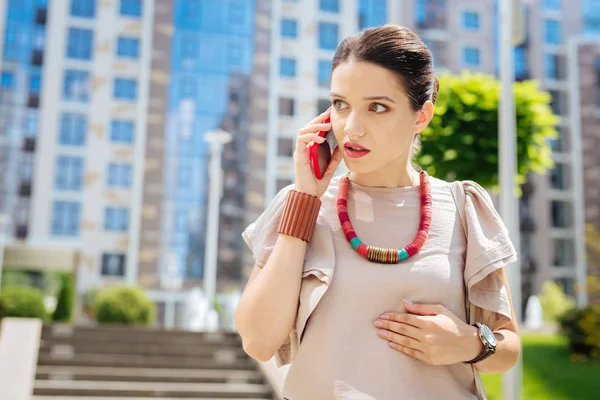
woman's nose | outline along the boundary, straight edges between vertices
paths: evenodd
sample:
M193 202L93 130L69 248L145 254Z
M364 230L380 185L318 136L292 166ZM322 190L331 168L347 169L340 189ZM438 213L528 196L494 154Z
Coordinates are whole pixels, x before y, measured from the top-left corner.
M360 118L355 114L350 114L345 122L344 133L352 140L364 136L366 132L363 125L360 122Z

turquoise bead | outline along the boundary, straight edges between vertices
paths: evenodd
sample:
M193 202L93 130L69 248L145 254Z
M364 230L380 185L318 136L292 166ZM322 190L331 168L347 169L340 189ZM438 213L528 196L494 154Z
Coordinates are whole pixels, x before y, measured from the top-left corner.
M362 243L358 237L355 237L350 240L351 247L352 245L353 250L357 250L357 249L361 243L362 245Z
M409 258L409 256L406 250L405 249L401 249L399 252L399 256L400 260L405 260Z

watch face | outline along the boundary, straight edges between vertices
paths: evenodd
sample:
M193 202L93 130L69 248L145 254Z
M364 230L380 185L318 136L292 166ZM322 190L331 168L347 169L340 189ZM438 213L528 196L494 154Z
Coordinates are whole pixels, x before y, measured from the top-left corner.
M489 344L495 347L496 345L496 340L495 336L491 330L485 325L481 325L481 333L483 337L487 340Z

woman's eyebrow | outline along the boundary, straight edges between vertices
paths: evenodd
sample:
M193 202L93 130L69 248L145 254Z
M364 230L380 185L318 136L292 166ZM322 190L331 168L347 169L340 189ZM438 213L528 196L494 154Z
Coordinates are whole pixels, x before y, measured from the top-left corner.
M369 101L380 100L385 100L394 104L397 104L394 100L387 96L370 96L362 98ZM345 97L337 93L331 91L330 96L331 97L338 97L342 99L345 99Z

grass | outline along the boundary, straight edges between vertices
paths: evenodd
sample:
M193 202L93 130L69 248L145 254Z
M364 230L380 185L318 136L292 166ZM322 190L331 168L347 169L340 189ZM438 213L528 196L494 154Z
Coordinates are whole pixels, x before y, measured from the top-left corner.
M565 399L588 400L595 400L600 399L600 362L587 361L581 362L570 361L566 338L559 336L535 335L522 336L523 354L523 384L521 398L527 400L561 400ZM481 374L489 400L502 400L502 374Z

